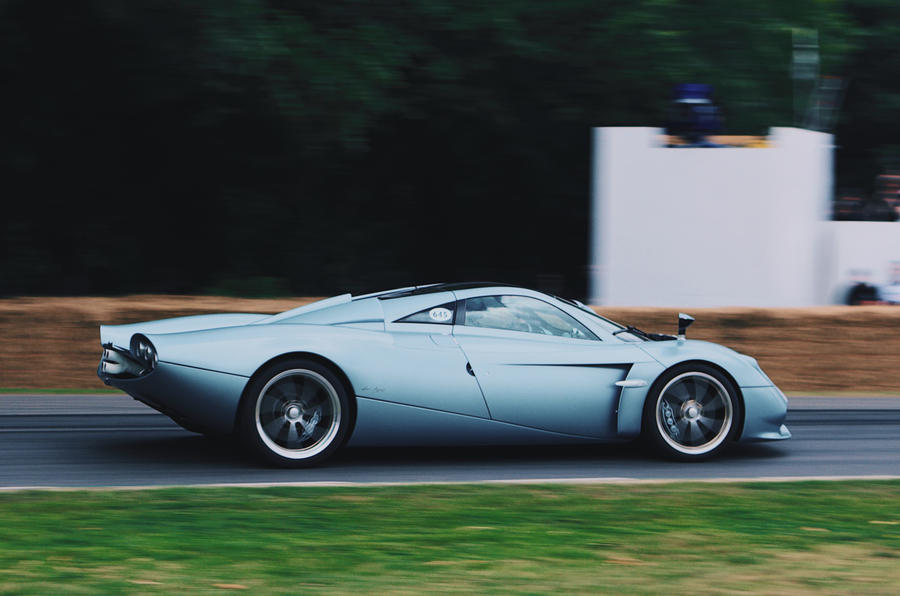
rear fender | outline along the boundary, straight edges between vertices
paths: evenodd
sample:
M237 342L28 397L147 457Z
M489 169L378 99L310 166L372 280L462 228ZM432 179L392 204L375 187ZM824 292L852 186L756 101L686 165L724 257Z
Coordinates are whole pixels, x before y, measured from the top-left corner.
M309 352L291 352L276 357L262 364L254 373L251 377L251 382L261 370L270 365L282 361L296 359L302 359L311 360L320 364L330 369L336 374L343 384L348 394L351 410L350 415L349 430L347 434L347 441L351 437L356 424L357 410L357 405L356 394L352 383L343 370L335 363L321 355ZM247 382L241 397L241 401L248 399L248 389L252 383ZM240 411L240 406L235 413L235 426L237 429L238 423L237 417Z
M211 314L180 317L122 325L100 325L101 345L111 344L122 347L129 347L130 337L136 333L151 334L164 334L189 332L239 326L266 319L269 315L259 314L232 313L228 314Z
M340 362L346 371L365 361L367 352L391 341L383 333L344 327L282 324L278 325L257 325L184 333L160 334L146 334L157 350L159 360L187 366L250 377L266 363L285 354L302 352L316 354L333 362ZM357 384L351 373L347 372L348 376Z

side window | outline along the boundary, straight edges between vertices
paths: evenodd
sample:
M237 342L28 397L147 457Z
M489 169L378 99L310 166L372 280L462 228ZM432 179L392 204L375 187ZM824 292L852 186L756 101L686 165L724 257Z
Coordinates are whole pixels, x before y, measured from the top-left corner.
M453 325L455 318L455 303L449 303L423 310L394 321L398 323L419 323L440 324Z
M599 340L593 333L568 314L550 304L534 298L522 296L506 296L501 295L465 299L464 325L468 326L509 330L579 339Z

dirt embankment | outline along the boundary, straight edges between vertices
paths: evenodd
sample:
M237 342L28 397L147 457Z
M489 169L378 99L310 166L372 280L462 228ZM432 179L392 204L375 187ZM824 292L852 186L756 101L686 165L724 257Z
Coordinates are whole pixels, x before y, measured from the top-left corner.
M99 325L129 323L188 315L224 312L275 313L310 302L311 298L289 299L243 299L197 296L138 295L112 298L17 298L0 300L0 388L58 388L103 389L104 385L95 374L100 355Z
M697 320L688 332L688 337L715 341L756 357L769 376L786 391L838 391L900 394L900 307L824 307L804 309L753 309L749 308L691 309ZM0 387L103 389L95 373L100 353L98 326L196 314L223 312L275 313L310 302L312 298L262 299L238 299L218 297L152 296L106 298L20 298L0 300ZM656 308L597 308L604 316L648 330L674 333L677 310Z

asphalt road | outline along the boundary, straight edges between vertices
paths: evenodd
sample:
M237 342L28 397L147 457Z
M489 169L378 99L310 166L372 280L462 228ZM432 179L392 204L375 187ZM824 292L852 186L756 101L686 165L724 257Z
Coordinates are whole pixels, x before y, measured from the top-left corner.
M736 446L719 458L698 464L682 464L660 460L636 443L597 446L440 449L345 449L323 467L306 470L282 470L263 467L228 440L211 439L182 430L165 417L123 395L0 395L0 488L27 487L73 487L283 483L385 483L549 480L806 478L811 477L900 477L900 398L793 398L787 423L795 437L783 442Z

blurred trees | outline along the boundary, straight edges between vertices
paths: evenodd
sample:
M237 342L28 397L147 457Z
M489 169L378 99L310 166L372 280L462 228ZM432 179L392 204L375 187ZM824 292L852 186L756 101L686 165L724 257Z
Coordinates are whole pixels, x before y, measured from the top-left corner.
M890 2L803 0L787 3L772 0L607 2L588 0L469 2L430 0L297 2L288 0L74 1L49 6L25 0L0 1L0 131L0 180L3 203L0 294L224 291L317 294L445 280L486 278L523 283L573 295L583 294L586 273L589 190L589 127L597 125L660 125L673 84L689 81L713 83L730 133L759 133L792 122L791 30L802 27L819 31L824 73L852 77L838 140L854 165L839 171L851 177L874 163L872 140L891 145L896 118L888 117L900 98L894 77L896 10Z
M848 84L841 115L836 132L836 187L855 187L867 194L872 191L875 177L886 169L900 170L900 69L900 4L889 0L847 0L844 5L850 24L848 36L855 49L848 56L844 71Z

